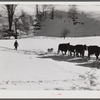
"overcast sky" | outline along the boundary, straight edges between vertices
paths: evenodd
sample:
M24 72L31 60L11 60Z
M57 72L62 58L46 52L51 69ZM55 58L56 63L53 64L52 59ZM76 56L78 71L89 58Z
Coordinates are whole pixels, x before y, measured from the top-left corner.
M82 5L77 5L78 10L86 12L91 12L100 13L100 5L84 5L80 4ZM18 6L22 9L24 9L28 12L30 12L28 13L34 12L35 8L35 5L20 5ZM55 9L62 10L63 11L67 11L69 7L69 5L55 5ZM41 11L41 6L40 9Z
M87 13L91 13L91 17L94 16L92 17L96 17L100 18L100 2L91 3L89 2L84 3L78 2L80 3L73 3L73 4L76 4L79 11L82 11ZM30 4L24 3L20 3L22 4L18 4L18 6L16 10L16 13L20 13L21 11L22 10L23 10L29 14L34 15L35 13L36 7L35 9L35 4L31 3ZM67 2L63 4L59 3L60 4L55 4L55 9L63 11L67 11L69 7L70 4L71 6L72 3L68 3ZM40 5L40 9L41 11L41 7Z
M93 16L98 17L100 16L100 3L96 4L77 4L77 7L79 11L82 11L88 13L92 13ZM20 9L24 9L27 13L32 14L36 13L35 12L35 8L36 10L35 5L19 5L19 6ZM67 11L69 7L69 4L64 5L66 4L62 5L58 5L58 3L55 7L55 9L65 11ZM40 5L40 9L41 11L41 7Z

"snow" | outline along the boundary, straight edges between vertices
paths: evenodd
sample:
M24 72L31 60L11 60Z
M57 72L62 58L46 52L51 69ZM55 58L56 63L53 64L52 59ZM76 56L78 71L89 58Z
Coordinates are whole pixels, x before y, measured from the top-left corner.
M94 90L100 90L100 69L96 68L95 66L99 67L99 60L97 63L95 60L95 56L91 56L91 60L87 61L83 60L80 58L73 58L61 54L57 55L58 44L61 43L67 43L69 42L74 45L77 44L96 45L100 46L100 37L87 37L81 38L83 37L75 38L69 38L63 39L63 38L43 37L34 37L32 38L18 39L19 46L17 51L14 50L14 46L13 45L15 40L14 39L8 40L0 40L0 90L89 90L87 91ZM49 48L53 48L55 50L51 53L48 53L47 50ZM87 64L92 66L88 67ZM88 53L84 54L87 55L87 54Z

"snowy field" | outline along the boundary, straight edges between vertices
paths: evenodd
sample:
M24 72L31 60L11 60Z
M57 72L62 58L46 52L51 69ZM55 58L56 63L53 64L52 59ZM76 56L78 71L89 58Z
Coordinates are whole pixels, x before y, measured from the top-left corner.
M75 38L70 38L62 39L64 38L42 37L34 37L32 38L18 39L19 46L17 51L14 50L14 46L13 45L15 40L14 39L8 40L0 40L0 90L96 90L100 91L100 61L96 62L95 57L96 56L91 56L91 60L84 59L71 57L67 55L62 55L61 53L57 56L57 51L59 43L66 43L71 42L69 43L73 45L80 44L92 45L96 45L100 46L100 37L95 37ZM49 48L54 48L54 50L52 53L48 53L47 50ZM87 56L87 50L84 55Z

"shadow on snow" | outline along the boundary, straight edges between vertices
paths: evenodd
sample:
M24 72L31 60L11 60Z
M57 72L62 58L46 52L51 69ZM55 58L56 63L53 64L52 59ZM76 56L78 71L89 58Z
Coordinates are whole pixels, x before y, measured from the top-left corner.
M67 62L74 63L78 66L86 67L95 68L96 68L100 69L100 60L97 61L92 58L91 59L93 60L88 60L87 56L86 58L85 56L83 60L81 57L68 56L62 55L44 55L43 57L43 55L37 58L49 59L52 59L58 61L63 61Z
M39 51L35 50L19 50L15 51L14 49L6 47L0 46L0 50L3 51L11 51L12 52L13 51L17 53L20 53L30 55L38 55L37 59L38 58L48 59L52 59L56 61L62 61L74 63L78 66L87 67L93 68L97 68L100 69L100 58L97 62L95 59L96 58L91 58L91 60L87 60L89 59L85 56L83 60L81 57L77 57L65 55L57 55L57 53L53 53L55 52L49 54L49 53L44 52L40 50Z

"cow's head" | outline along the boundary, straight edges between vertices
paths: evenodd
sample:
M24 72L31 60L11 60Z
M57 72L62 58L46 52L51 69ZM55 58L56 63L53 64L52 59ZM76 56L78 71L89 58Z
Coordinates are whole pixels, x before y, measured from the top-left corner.
M87 50L87 46L85 44L84 46L84 50Z
M67 44L70 45L70 42Z
M68 45L70 45L70 41L69 43L65 43Z

